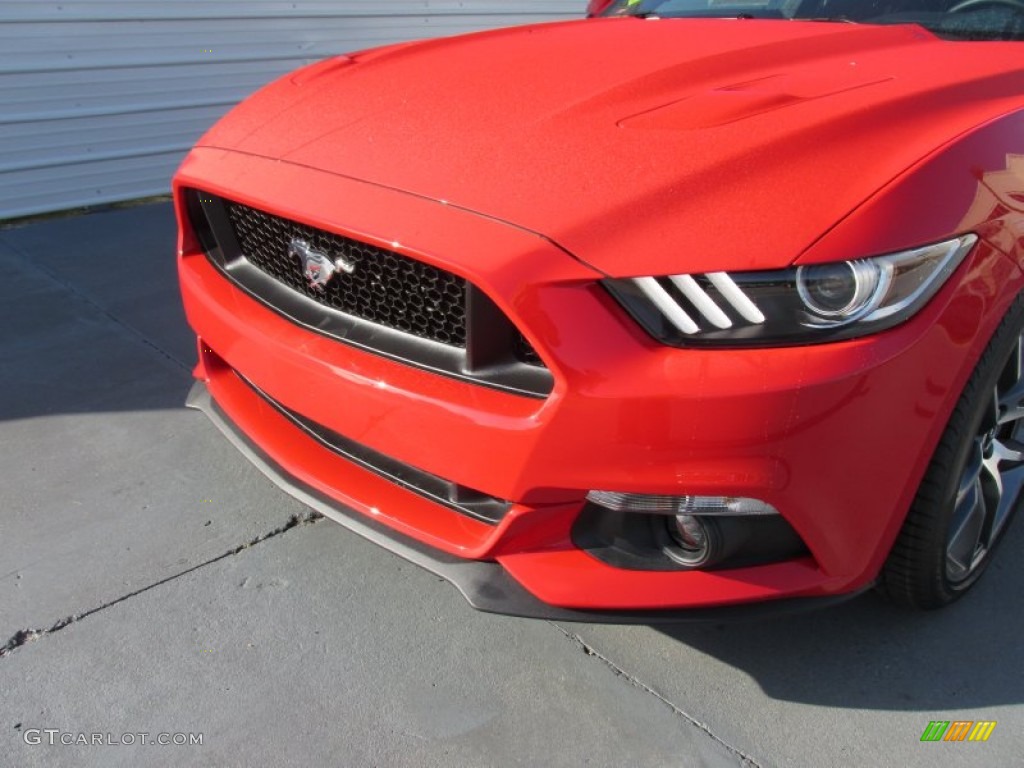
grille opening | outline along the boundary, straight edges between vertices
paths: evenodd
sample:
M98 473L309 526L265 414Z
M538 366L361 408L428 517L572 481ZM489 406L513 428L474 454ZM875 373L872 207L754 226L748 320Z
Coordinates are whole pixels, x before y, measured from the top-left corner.
M196 190L186 190L187 209L210 262L250 295L301 326L351 345L460 379L529 396L547 396L553 387L553 378L534 348L495 304L480 290L460 276L389 249L373 245ZM311 286L306 274L302 251L315 253L324 263L340 265L325 285Z
M465 281L460 277L397 253L297 223L226 200L227 213L242 253L248 261L283 284L319 303L370 322L454 347L466 347ZM333 280L321 291L311 286L304 276L302 260L289 254L290 242L296 238L306 241L313 250L332 260L342 258L354 267L352 273Z
M201 195L190 191L185 197L185 204L189 223L195 236L203 250L208 254L220 248L213 232L210 222L203 212L201 202Z

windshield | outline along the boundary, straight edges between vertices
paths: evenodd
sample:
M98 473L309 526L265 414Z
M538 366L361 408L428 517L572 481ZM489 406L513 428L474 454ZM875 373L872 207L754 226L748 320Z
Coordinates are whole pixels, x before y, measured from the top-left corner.
M1024 0L615 0L602 15L608 16L634 16L652 18L736 18L825 21L872 24L918 24L942 38L956 40L1024 40Z

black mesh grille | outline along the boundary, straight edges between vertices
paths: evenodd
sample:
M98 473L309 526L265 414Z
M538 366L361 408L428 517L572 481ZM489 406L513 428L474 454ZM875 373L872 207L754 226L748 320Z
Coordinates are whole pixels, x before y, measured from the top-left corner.
M516 332L513 342L513 353L516 359L525 364L540 367L545 365L533 347L521 333Z
M292 221L225 200L229 219L242 252L249 262L281 282L322 304L370 322L454 347L466 347L465 281L458 276L393 252ZM354 266L354 271L330 281L323 291L310 286L304 276L301 259L288 253L293 238L305 240L311 248L333 260L340 257Z

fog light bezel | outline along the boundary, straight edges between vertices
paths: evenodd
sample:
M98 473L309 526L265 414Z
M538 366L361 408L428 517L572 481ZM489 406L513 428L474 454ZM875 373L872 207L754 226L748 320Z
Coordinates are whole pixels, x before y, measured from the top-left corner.
M678 548L670 533L669 524L675 525L675 517L663 514L614 511L588 501L583 506L570 532L573 545L608 565L633 571L710 571L761 565L808 556L809 551L800 537L782 515L721 516L703 516L701 521L707 528L714 527L715 551L697 561L679 556Z

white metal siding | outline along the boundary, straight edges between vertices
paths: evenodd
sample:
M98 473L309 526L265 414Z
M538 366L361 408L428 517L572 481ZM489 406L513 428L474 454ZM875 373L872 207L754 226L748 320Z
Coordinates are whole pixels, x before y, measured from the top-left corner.
M0 219L168 192L170 177L189 146L216 119L252 91L286 71L330 55L403 40L454 34L478 29L583 15L586 0L296 0L287 3L270 0L0 0Z

